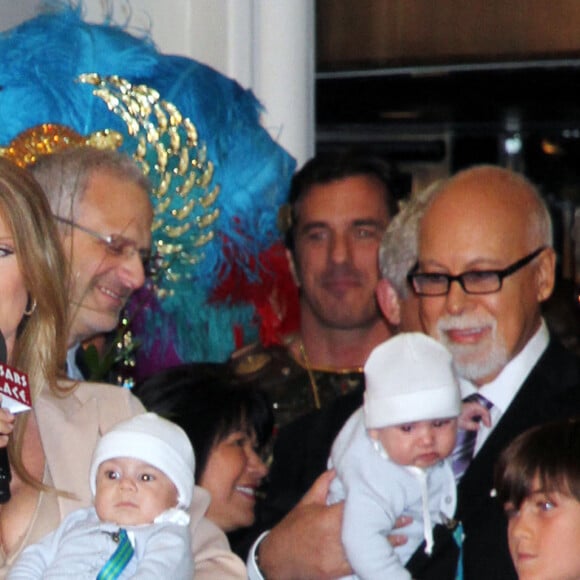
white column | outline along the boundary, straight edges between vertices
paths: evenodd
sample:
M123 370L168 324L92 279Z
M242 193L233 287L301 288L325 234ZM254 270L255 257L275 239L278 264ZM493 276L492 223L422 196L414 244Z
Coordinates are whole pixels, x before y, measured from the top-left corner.
M291 153L295 156L300 167L314 152L314 33L314 0L254 0L254 37L252 45L254 69L253 88L256 95L265 105L267 110L264 119L264 125L277 140Z
M314 154L314 149L315 23L314 0L197 0L197 11L211 1L214 10L219 10L223 18L221 39L226 45L219 53L213 46L210 64L225 74L235 79L244 87L252 89L266 109L262 123L276 139L295 157L300 165ZM197 45L196 52L204 47Z

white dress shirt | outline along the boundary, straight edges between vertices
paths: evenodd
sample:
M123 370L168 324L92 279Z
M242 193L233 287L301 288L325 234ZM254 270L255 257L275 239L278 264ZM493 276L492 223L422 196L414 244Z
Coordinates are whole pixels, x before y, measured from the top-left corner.
M490 382L478 388L472 383L464 379L460 381L463 398L475 392L479 393L493 404L491 411L491 426L487 427L482 424L477 434L475 449L476 455L493 429L509 406L528 376L547 347L549 342L549 331L543 319L537 331L524 347L504 368L497 377Z
M67 350L66 365L67 375L70 379L82 381L86 379L83 375L76 362L76 357L78 349L82 347L79 342Z

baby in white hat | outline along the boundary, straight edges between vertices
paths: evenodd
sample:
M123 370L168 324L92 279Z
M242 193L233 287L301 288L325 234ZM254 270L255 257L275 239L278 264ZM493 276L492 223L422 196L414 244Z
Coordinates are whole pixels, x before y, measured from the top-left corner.
M456 506L456 485L449 458L454 448L460 414L462 428L477 429L479 419L486 425L490 424L489 410L476 403L466 404L462 413L461 396L450 353L437 341L421 333L403 333L386 341L373 350L364 367L365 381L364 404L349 419L335 440L328 465L337 471L329 492L329 503L345 500L342 530L342 539L348 560L358 578L388 578L392 580L411 580L411 575L403 566L422 542L426 541L425 552L430 553L433 545L433 525L453 519ZM413 522L403 530L408 539L406 544L393 549L387 538L398 516L411 516Z
M55 578L95 579L128 578L136 576L190 580L194 572L189 525L189 509L193 494L195 461L193 449L187 436L181 428L153 413L146 413L120 423L100 439L94 453L89 476L95 506L74 511L66 517L58 528L39 542L25 549L13 567L8 577L12 579Z

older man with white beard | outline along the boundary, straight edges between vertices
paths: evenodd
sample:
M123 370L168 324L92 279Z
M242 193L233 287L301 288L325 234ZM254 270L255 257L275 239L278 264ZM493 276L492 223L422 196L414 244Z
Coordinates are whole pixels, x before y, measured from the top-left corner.
M492 426L478 430L474 457L459 482L457 519L462 522L464 531L463 554L465 580L517 579L507 547L506 524L503 508L492 496L493 468L500 451L517 435L533 425L580 413L580 361L551 338L541 314L541 303L549 298L554 286L556 257L552 245L552 231L549 213L539 194L531 183L513 172L493 166L481 166L468 169L441 183L434 192L419 224L419 252L417 266L408 278L419 300L419 315L425 331L445 344L452 352L457 369L464 379L464 395L477 392L491 403ZM410 565L414 577L442 580L437 563L458 556L454 542L447 541L428 560L419 549Z

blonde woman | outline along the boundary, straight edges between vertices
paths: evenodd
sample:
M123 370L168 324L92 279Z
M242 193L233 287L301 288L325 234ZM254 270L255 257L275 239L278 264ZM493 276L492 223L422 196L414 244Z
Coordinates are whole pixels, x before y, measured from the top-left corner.
M76 509L90 505L91 497L87 475L93 450L100 436L120 421L143 412L143 407L127 390L109 385L69 381L58 377L64 367L67 334L67 272L57 231L46 199L38 184L27 172L0 157L0 329L6 340L8 363L28 374L33 408L14 417L6 409L0 409L0 446L8 446L12 475L10 502L0 505L0 578L4 578L10 566L24 548L55 528L67 514ZM203 518L210 498L200 489L191 511L196 579L246 578L244 566L230 551L223 532Z

